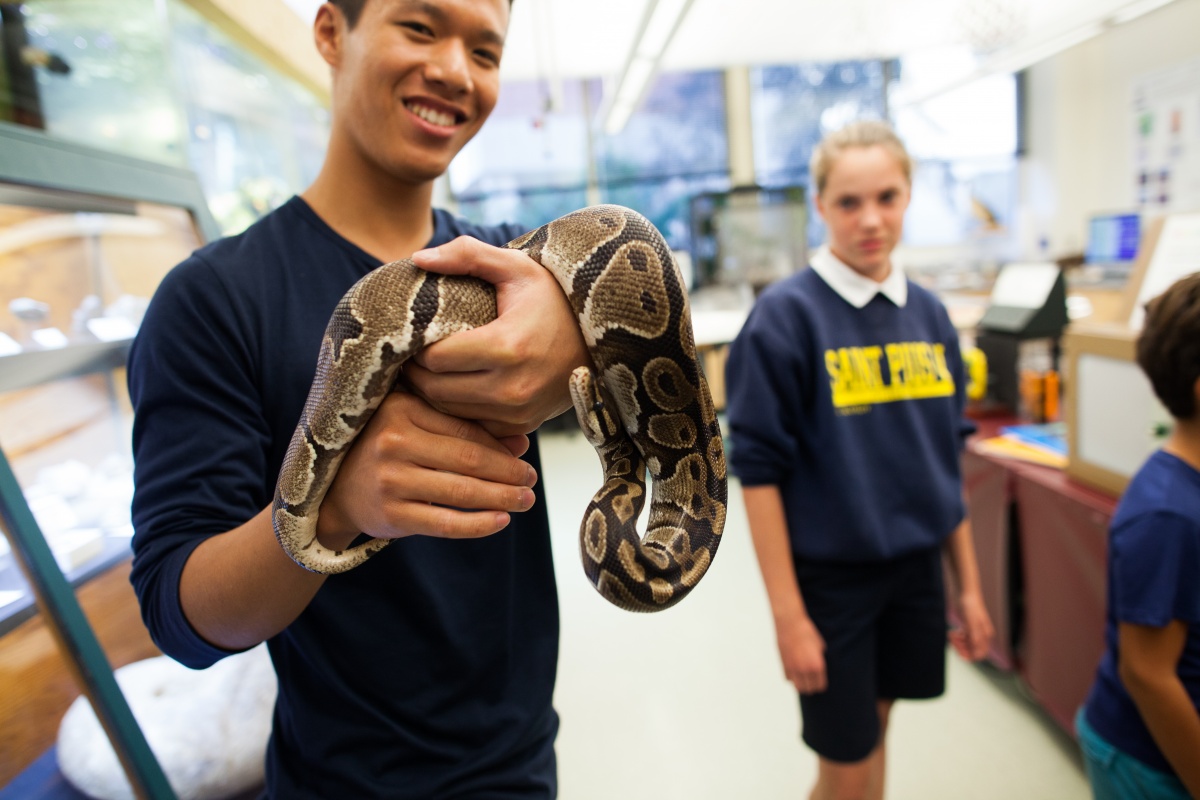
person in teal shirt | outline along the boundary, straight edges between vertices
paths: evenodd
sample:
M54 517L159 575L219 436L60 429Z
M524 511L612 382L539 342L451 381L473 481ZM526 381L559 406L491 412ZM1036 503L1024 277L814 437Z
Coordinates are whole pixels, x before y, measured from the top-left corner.
M1200 276L1199 272L1180 280L1148 304L1143 328L1137 343L1137 360L1158 397L1176 421L1169 439L1139 469L1124 492L1112 521L1109 544L1106 649L1087 700L1076 717L1076 729L1096 800L1177 800L1200 797L1200 453Z

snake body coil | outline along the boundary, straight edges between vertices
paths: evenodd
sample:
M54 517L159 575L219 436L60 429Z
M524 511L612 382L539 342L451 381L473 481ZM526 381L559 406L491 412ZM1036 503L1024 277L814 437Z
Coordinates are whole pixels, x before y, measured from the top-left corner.
M726 463L715 408L697 358L685 288L665 240L643 216L619 206L595 206L565 216L508 243L552 272L570 300L597 372L580 367L571 375L570 390L581 428L600 456L605 480L585 511L580 533L584 571L600 593L619 608L654 612L677 603L699 582L716 553L727 513ZM484 325L496 317L495 288L479 280L424 272L407 259L379 267L349 289L331 316L322 344L316 375L278 478L273 513L276 536L287 553L300 565L315 572L338 573L356 567L392 541L377 538L343 551L325 549L316 538L317 511L347 451L394 384L404 360L451 333ZM648 467L653 489L646 536L638 535L637 522L645 502Z

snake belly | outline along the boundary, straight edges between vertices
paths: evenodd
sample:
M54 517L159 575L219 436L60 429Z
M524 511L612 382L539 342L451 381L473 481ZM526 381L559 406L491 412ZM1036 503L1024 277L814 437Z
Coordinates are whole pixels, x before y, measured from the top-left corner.
M655 227L636 211L604 204L572 212L505 245L531 257L554 275L570 301L596 370L581 366L571 376L569 390L583 433L599 454L605 480L585 511L580 531L580 548L585 574L601 595L623 610L657 611L674 605L693 589L713 561L724 527L727 499L726 461L715 407L698 359L684 284L665 241ZM314 380L279 473L273 507L273 528L282 547L296 563L316 573L341 573L358 566L392 541L374 538L344 550L325 549L316 537L318 509L344 457L386 395L392 390L404 362L423 348L451 334L486 324L497 317L494 287L477 279L424 272L406 259L378 267L348 290L333 312L324 335ZM636 529L645 501L648 470L652 494L645 536Z

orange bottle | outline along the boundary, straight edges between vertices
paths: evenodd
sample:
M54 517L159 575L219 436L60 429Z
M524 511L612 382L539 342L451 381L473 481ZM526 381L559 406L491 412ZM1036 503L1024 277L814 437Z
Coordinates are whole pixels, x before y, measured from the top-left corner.
M1059 374L1054 370L1050 370L1045 373L1044 382L1044 414L1046 421L1057 421L1059 417L1060 389Z

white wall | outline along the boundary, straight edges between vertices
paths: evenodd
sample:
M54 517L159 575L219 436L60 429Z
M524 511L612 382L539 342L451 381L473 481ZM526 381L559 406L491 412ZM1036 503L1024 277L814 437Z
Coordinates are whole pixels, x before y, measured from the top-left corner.
M1081 251L1085 242L1087 216L1099 212L1135 209L1132 85L1143 75L1200 58L1200 0L1176 0L1172 4L1119 27L1030 68L1027 77L1027 157L1023 159L1021 179L1022 240L1030 255L1041 237L1047 238L1049 256Z

